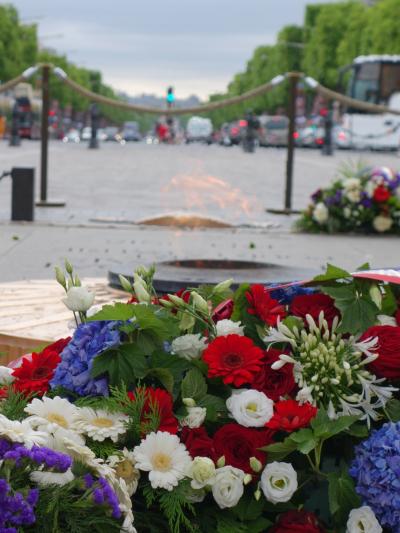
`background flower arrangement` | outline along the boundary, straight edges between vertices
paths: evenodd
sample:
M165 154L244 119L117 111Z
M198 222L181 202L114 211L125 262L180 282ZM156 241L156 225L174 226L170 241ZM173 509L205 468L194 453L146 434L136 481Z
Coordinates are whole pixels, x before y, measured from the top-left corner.
M56 277L66 291L66 305L74 312L77 326L71 338L61 340L19 361L13 368L0 368L0 531L10 533L20 531L124 531L137 532L298 533L400 531L400 403L396 386L400 380L400 286L359 278L331 265L308 286L269 287L244 285L232 292L229 280L214 287L206 286L159 298L152 287L153 269L135 272L133 287L124 277L120 280L131 296L128 304L117 303L92 310L93 299L66 263L66 275L58 268Z
M341 232L386 233L400 233L400 173L396 173L388 167L354 169L344 167L340 175L328 188L317 190L311 197L311 203L296 224L299 229L312 232L326 232L330 233Z

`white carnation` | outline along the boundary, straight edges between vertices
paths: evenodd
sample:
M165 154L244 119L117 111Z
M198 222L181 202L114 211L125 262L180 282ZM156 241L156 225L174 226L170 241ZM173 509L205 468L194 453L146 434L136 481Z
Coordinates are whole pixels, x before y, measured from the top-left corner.
M66 307L72 311L77 312L84 312L88 310L92 305L94 300L94 294L90 292L85 288L81 286L77 287L70 287L67 292L67 296L62 300Z
M325 223L328 219L329 212L326 206L323 202L320 202L316 204L316 205L313 212L313 217L316 222L320 224L321 224Z
M0 385L2 386L11 384L14 380L15 379L13 375L12 376L13 369L8 367L2 366L0 366Z
M289 501L298 487L297 474L291 464L282 462L272 462L266 466L261 476L261 488L267 500L274 504Z
M224 467L217 469L212 491L213 496L216 502L221 509L235 507L238 503L244 492L244 484L243 484L245 473L240 469L229 466L224 466Z
M373 226L375 230L381 233L382 233L392 228L393 222L392 218L388 217L389 216L377 215L373 220Z
M189 360L196 359L200 358L206 346L206 339L199 334L188 334L181 336L174 339L171 346L172 352L182 358Z
M206 408L198 407L187 407L188 414L181 422L181 427L187 426L192 429L200 427L203 423L205 419L207 411Z
M348 520L347 525L346 533L381 533L382 529L372 510L369 506L363 506L359 508L355 509L350 512Z
M226 404L229 411L237 423L245 427L262 427L272 418L274 402L270 399L262 392L250 389L251 390L239 390L233 391L231 397L227 399Z
M235 322L228 319L224 319L217 322L216 326L217 336L226 336L231 334L244 335L244 326L242 326L240 322Z

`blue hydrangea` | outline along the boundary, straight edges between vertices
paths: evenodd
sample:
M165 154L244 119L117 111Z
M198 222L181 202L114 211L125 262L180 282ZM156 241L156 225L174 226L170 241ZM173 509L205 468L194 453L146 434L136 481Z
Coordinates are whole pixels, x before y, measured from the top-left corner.
M372 431L370 437L355 448L356 459L352 462L349 472L356 482L356 490L363 500L363 504L370 505L382 526L390 526L394 533L400 533L400 422L384 424L379 430Z
M304 287L300 285L291 285L287 287L274 289L270 293L271 297L277 300L284 305L290 305L292 301L296 296L312 294L316 292L316 290L312 288ZM269 290L275 286L279 287L281 285L274 283L268 285Z
M108 382L106 378L94 379L91 376L91 369L95 356L120 343L120 333L116 326L116 322L97 321L79 325L74 334L72 339L60 355L61 361L50 384L52 388L60 386L73 392L81 396L94 395L108 395Z

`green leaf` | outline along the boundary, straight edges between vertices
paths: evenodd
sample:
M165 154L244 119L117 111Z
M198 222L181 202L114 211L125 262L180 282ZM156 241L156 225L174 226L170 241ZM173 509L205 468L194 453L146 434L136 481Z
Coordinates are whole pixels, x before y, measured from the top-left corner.
M315 436L319 438L326 439L330 438L337 434L350 428L353 424L359 420L359 416L357 415L349 416L351 415L345 415L347 416L342 416L335 420L330 420L328 424L323 426L317 427L314 431Z
M152 376L159 380L166 390L172 394L174 386L174 378L170 370L166 368L150 368L146 373L146 377Z
M274 461L278 461L284 458L292 452L297 450L297 443L293 441L289 436L283 442L271 444L267 446L260 448L261 451L266 451L268 455L268 462Z
M133 315L136 319L136 322L141 330L149 331L156 337L161 340L168 340L177 337L179 334L178 319L173 315L169 313L165 310L153 305L134 305L133 308Z
M112 305L105 305L99 312L87 319L89 322L96 321L125 321L131 319L134 315L134 306L131 304L126 304L118 302Z
M288 316L281 322L285 325L292 331L294 327L298 327L296 328L301 329L305 326L303 320L297 317L292 316Z
M143 378L146 374L148 368L145 357L135 344L124 344L114 348L110 349L94 358L91 373L94 378L104 374L108 374L111 385L120 385L122 382L128 385L136 382L137 379Z
M327 268L325 274L319 275L313 278L313 281L319 282L330 281L341 279L351 278L351 274L348 272L340 268L328 263Z
M386 285L384 288L384 295L382 301L381 313L385 315L391 316L396 312L397 308L397 300L390 285Z
M346 430L346 432L352 436L359 438L364 438L368 437L369 433L368 426L364 423L355 423Z
M387 402L386 407L385 405L385 410L389 418L392 422L396 422L400 421L400 401L397 399L393 398Z
M313 433L311 429L303 429L291 434L289 438L297 444L297 450L306 455L312 450L316 447L317 443L316 439L314 437Z
M232 510L233 514L238 517L242 521L255 520L261 516L263 512L265 504L265 499L261 498L257 501L252 493L245 493L236 506Z
M340 472L333 472L328 474L329 488L329 503L330 511L340 525L345 524L349 514L352 509L360 507L361 503L360 499L355 490L353 481L349 475L344 471Z
M181 384L181 390L182 398L192 398L196 401L200 400L206 395L207 391L207 384L204 376L198 368L193 368L188 371Z

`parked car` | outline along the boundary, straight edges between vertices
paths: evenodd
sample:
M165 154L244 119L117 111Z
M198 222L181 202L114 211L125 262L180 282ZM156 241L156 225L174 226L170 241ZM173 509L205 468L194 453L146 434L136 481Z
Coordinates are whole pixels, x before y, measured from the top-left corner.
M138 123L133 121L131 122L125 122L122 130L121 135L122 139L127 142L130 141L136 142L141 141L142 137L140 131Z
M286 116L280 115L276 115L272 116L261 116L259 119L261 125L260 136L260 146L286 146L288 140L289 120Z
M324 143L325 129L324 131L323 123L320 117L313 119L309 119L304 127L298 130L299 134L299 145L303 147L312 148L321 148Z
M90 127L85 127L82 129L81 136L81 140L84 141L90 141L92 134L92 128ZM96 134L97 140L102 141L106 140L106 135L104 129L100 128L99 127Z
M104 140L107 141L119 142L123 139L117 127L109 126L111 127L108 127L104 128L104 136L105 136Z
M186 143L198 141L212 143L213 126L211 120L207 118L192 116L188 121L186 127Z
M230 123L229 136L232 145L238 145L241 143L244 133L244 132L247 127L247 121L243 119Z
M76 129L71 129L63 136L62 141L65 143L79 143L81 139L80 140L80 135L78 130Z

